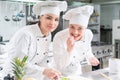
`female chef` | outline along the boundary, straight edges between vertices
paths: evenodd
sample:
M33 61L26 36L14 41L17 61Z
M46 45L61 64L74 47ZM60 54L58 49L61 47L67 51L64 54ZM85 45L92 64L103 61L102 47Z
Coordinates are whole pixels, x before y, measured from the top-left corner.
M43 1L38 3L33 6L33 11L35 14L40 16L39 20L40 20L38 24L33 25L29 25L22 28L13 36L8 45L8 55L11 56L10 60L14 58L15 57L23 58L26 55L28 55L28 60L27 69L28 69L27 73L28 77L32 77L36 79L37 80L43 80L44 76L51 79L56 78L56 77L61 74L56 70L48 67L47 63L48 63L51 61L47 60L47 58L49 47L49 45L51 41L51 32L53 32L57 27L59 23L59 16L61 11L65 11L67 9L67 5L66 1Z
M87 28L90 16L92 14L93 10L93 6L87 5L85 6L84 6L72 9L65 13L65 15L63 17L64 19L69 20L69 28L64 30L57 33L56 34L53 40L53 46L54 56L56 64L56 68L60 71L61 71L62 74L66 76L73 75L77 75L82 73L81 68L80 62L81 64L81 62L86 60L88 63L94 66L98 65L99 63L99 61L94 56L92 53L91 48L91 43L93 36L92 32L88 29Z

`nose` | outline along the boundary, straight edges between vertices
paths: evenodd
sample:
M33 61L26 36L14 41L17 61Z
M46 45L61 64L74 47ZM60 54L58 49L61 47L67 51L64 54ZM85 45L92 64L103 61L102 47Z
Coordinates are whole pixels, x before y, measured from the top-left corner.
M50 23L51 25L55 24L55 20L51 20Z
M78 34L78 30L76 29L75 28L73 32L75 33L73 34Z

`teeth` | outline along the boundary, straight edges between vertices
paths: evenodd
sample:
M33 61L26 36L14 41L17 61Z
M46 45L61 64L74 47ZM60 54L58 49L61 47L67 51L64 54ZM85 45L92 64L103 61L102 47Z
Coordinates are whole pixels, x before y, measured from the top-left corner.
M73 37L78 37L80 35L76 34L72 34Z
M76 37L77 36L79 35L72 35Z

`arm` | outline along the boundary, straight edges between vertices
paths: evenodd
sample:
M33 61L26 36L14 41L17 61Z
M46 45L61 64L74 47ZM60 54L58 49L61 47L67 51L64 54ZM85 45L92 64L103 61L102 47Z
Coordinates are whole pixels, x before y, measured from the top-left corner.
M17 57L21 58L25 56L26 55L28 55L28 59L26 67L27 67L27 72L28 74L31 73L31 70L34 72L41 74L39 75L44 75L48 77L49 78L53 78L59 75L59 74L56 70L47 68L46 67L42 67L33 63L32 64L31 58L33 58L35 54L36 50L36 38L34 38L34 36L30 33L25 33L27 32L23 33L22 32L18 33L12 38L11 43L12 44L10 52L11 50L14 54L13 53L11 59L15 57Z
M89 65L90 64L94 66L97 66L99 63L98 59L93 55L91 46L91 42L93 37L93 34L89 29L88 34L86 37L87 37L87 42L86 40L88 47L87 52L87 56L86 57Z
M65 39L66 38L61 35L57 34L56 34L53 41L53 47L54 57L57 69L61 71L68 66L72 59L72 52L70 53L68 53L66 45L67 43Z
M21 59L26 55L28 56L27 65L26 66L28 70L27 70L29 73L29 70L33 69L33 66L35 71L39 71L41 75L44 69L44 67L41 67L31 63L31 61L30 61L33 56L35 55L35 49L36 51L35 47L34 47L31 53L30 48L30 46L34 46L36 44L32 45L31 44L31 35L29 33L25 32L22 32L25 30L22 31L18 31L12 38L7 46L7 48L8 52L7 52L9 56L9 62L8 62L10 66L7 66L11 68L9 68L10 70L9 69L10 73L12 68L11 67L11 63L13 58L18 57Z

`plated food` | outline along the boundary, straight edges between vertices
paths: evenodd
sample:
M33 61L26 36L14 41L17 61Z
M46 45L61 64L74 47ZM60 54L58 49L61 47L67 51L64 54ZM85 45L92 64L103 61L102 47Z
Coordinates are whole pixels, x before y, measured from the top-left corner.
M93 79L89 79L81 76L70 76L66 77L60 77L60 79L58 80L91 80Z

